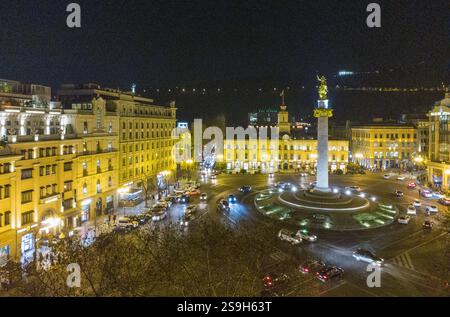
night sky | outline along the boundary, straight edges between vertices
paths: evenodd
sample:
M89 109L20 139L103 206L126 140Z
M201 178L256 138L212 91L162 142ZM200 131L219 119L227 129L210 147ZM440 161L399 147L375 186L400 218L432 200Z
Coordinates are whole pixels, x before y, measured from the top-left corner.
M449 2L439 0L409 1L376 1L382 5L382 29L369 29L365 23L367 15L365 8L370 1L353 0L263 1L245 0L174 1L100 0L76 1L82 6L82 29L68 29L65 24L67 14L64 9L72 1L14 0L1 0L0 5L0 78L47 84L56 87L62 83L96 82L108 87L128 89L133 81L139 87L166 87L232 81L283 83L291 81L311 83L317 71L329 75L343 69L366 71L409 68L421 64L428 70L415 79L431 84L448 81L449 41Z

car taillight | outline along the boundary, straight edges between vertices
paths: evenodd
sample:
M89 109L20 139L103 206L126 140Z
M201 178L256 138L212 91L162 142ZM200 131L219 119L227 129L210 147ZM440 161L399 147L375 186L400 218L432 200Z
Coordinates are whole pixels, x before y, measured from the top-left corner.
M306 272L309 272L309 269L308 268L304 268L305 273Z

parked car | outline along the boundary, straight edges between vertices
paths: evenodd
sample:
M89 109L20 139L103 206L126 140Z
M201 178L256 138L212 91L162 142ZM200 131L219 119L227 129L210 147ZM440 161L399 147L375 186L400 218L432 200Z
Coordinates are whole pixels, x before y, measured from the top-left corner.
M433 225L433 222L432 222L428 220L424 221L424 222L422 226L425 229L432 229Z
M385 179L390 179L390 175L386 174L382 177Z
M425 189L421 191L421 195L426 198L432 198L432 191L428 189Z
M283 241L286 241L294 245L298 244L302 242L302 238L298 236L294 233L286 229L281 229L278 234L279 239Z
M366 249L361 248L357 248L353 253L353 257L358 261L363 261L369 263L374 263L378 265L382 265L384 261L385 260L377 256L372 252Z
M297 231L296 235L302 239L310 242L315 242L317 240L317 236L310 233L305 229L301 229Z
M215 174L211 174L213 175L210 175L210 179L213 180L217 179L217 176Z
M134 221L127 217L120 217L118 220L116 225L118 229L122 229L129 230L138 227L138 222L136 221Z
M316 273L316 277L321 281L325 283L326 283L333 280L341 278L344 274L344 270L341 268L334 266L326 266Z
M415 215L417 214L416 207L415 209L414 205L409 205L407 208L407 214L410 215Z
M421 204L420 200L415 200L413 204L414 207L420 207L421 205Z
M406 215L402 216L400 216L397 221L398 221L399 224L408 224L410 220L410 216Z
M415 189L417 186L417 184L413 182L412 182L408 184L407 187L409 189Z
M263 284L265 288L271 288L278 287L283 284L287 282L290 278L289 275L285 274L277 275L279 274L270 273L272 274L267 274L263 279Z
M430 205L425 207L425 212L428 213L437 213L438 211L438 207L434 205Z
M191 222L194 218L195 217L191 214L185 214L180 218L179 223L180 227L184 228L189 226L190 220Z
M184 194L180 196L177 201L180 203L189 203L190 201L190 197L191 196Z
M185 193L190 196L195 196L200 194L200 191L199 190L194 188L191 188Z
M221 199L218 204L217 206L219 210L228 211L230 211L230 207L228 201L224 199Z
M438 202L443 205L448 206L450 206L450 198L446 197L443 197L439 199Z
M437 198L439 199L444 197L445 195L438 191L434 191L431 193L433 198Z
M190 205L186 207L184 213L187 215L194 213L197 209L197 205Z
M206 201L208 197L207 193L202 193L200 196L200 200L202 201Z
M307 260L307 261L301 264L300 264L298 268L301 273L305 274L312 273L316 273L323 269L326 265L325 263L320 260L312 259L311 260Z
M164 210L153 210L152 213L152 221L156 222L165 219L167 216L167 212Z
M356 191L360 192L358 191L361 191L361 188L358 186L347 186L349 187L345 187L344 190Z
M404 176L398 176L397 179L398 180L402 181L406 179Z
M240 186L239 191L244 193L248 193L252 191L252 187L248 185L245 185L241 187Z
M396 197L403 197L403 192L398 190L396 190L395 193Z
M228 201L229 203L233 203L233 204L237 202L237 199L235 195L231 194L229 195L228 196Z

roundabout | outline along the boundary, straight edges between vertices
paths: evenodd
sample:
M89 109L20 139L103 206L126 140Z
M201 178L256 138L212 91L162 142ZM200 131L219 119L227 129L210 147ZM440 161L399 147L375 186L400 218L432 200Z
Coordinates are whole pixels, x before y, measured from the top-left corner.
M398 214L398 209L390 204L377 202L377 197L353 190L334 187L332 191L328 192L315 191L314 189L294 190L286 190L278 188L270 188L262 191L257 194L254 199L254 203L256 208L259 212L267 217L305 228L341 231L347 231L371 229L386 226L392 223Z

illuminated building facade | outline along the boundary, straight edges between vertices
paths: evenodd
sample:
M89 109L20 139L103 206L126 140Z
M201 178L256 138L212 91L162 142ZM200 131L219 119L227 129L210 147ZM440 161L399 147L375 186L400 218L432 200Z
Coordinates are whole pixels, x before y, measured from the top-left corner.
M121 192L125 201L132 195L139 202L141 195L137 189L144 179L158 184L158 179L167 178L174 166L171 154L171 132L175 124L176 110L174 106L168 107L154 106L151 99L143 98L131 93L102 89L97 85L64 85L59 91L59 102L51 101L50 87L23 84L14 81L0 80L0 265L9 258L26 260L35 254L36 246L49 235L57 236L63 233L67 234L86 221L96 221L99 216L113 213L121 204Z
M449 131L450 127L450 92L445 92L445 98L437 102L428 114L429 120L429 149L427 165L428 179L434 186L439 187L447 193L449 189L450 179L450 135Z
M395 123L382 123L372 123L365 125L353 125L351 129L352 141L352 161L368 168L375 168L384 170L390 168L405 168L413 164L415 157L420 156L419 149L419 141L416 128L412 125Z

